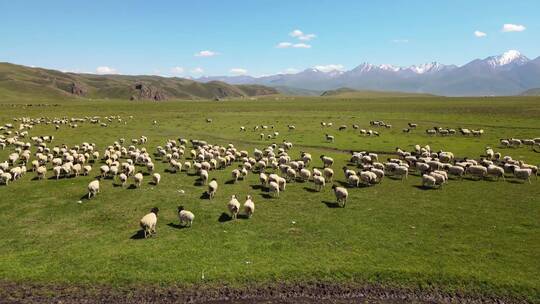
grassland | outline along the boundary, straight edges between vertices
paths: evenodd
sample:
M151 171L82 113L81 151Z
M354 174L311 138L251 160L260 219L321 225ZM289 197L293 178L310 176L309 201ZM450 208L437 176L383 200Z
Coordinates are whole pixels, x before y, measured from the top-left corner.
M162 174L162 184L151 186L147 176L142 189L115 188L111 180L102 181L102 193L94 199L79 203L92 176L57 180L34 181L32 172L7 187L0 185L0 220L2 224L0 243L0 278L12 282L33 282L59 284L102 284L121 286L142 284L169 285L244 285L251 282L261 283L312 281L375 284L518 298L540 302L540 182L492 181L452 180L441 190L420 190L420 178L414 175L403 181L388 178L376 186L349 190L350 198L346 209L331 208L335 199L329 187L322 193L312 193L313 183L297 183L288 186L279 199L270 199L258 186L257 176L251 174L246 181L228 185L231 168L210 173L221 182L219 192L213 201L200 199L205 188L196 184L196 177L184 173L172 174L164 172L165 164L156 160L156 170ZM55 107L28 106L9 98L0 103L0 123L11 122L13 117L75 117L117 115L134 117L127 125L112 123L106 128L85 124L76 129L63 128L56 132L52 126L36 126L30 135L55 134L55 144L73 145L93 141L101 151L120 137L128 139L146 135L150 140L145 146L152 151L167 140L180 137L203 139L216 144L234 143L240 149L262 148L274 141L259 141L259 132L252 132L249 127L262 124L273 125L280 134L275 141L290 140L295 145L290 154L297 157L302 150L313 154L316 166L321 166L317 156L324 154L334 157L338 181L345 180L339 169L347 163L349 150L364 150L391 153L397 146L410 151L415 143L452 151L459 157L479 157L488 145L503 153L536 165L540 164L540 154L526 148L502 149L497 146L499 138L509 137L528 138L540 136L540 99L531 97L497 98L437 98L360 99L290 98L278 101L274 100L215 102L149 102L61 100L43 99L39 103L60 104ZM233 193L254 196L257 211L251 220L226 221L225 204ZM378 129L381 137L363 137L352 130L321 129L320 121L333 122L335 126L357 124L368 129L370 120L384 120L393 125L393 129ZM134 240L140 218L154 205L161 209L157 238ZM481 137L428 137L422 130L433 126L483 128L486 133ZM192 229L178 229L175 209L181 204L196 214ZM420 124L417 132L402 134L401 129L410 121ZM336 143L325 143L324 132L335 135ZM0 160L6 159L10 150L0 151ZM294 132L287 131L287 124L297 125ZM249 129L244 134L238 130L242 124ZM214 119L211 124L204 122L207 117Z

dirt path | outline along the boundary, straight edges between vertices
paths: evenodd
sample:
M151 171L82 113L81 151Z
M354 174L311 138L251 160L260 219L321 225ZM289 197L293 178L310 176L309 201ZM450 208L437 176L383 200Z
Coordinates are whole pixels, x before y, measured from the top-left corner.
M406 289L396 289L373 286L360 286L340 284L312 283L266 286L246 287L242 288L220 287L157 287L127 288L115 289L105 286L42 285L22 283L0 282L0 303L84 303L88 304L99 303L198 303L206 304L228 303L260 303L269 304L282 303L309 304L313 303L332 304L366 303L383 304L410 303L527 303L523 300L508 299L480 296L467 296L459 294L451 294L438 291L418 291Z

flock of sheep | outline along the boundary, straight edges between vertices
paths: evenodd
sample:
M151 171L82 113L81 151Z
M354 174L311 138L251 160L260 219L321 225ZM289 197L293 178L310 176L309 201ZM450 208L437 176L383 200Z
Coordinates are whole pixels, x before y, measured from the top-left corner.
M141 188L145 173L151 176L152 184L157 186L161 180L161 175L155 171L155 162L160 161L169 167L165 170L172 174L183 172L198 175L201 185L207 185L207 198L213 200L219 188L218 179L209 177L213 171L231 168L231 184L245 179L250 174L257 174L261 187L276 198L293 182L312 182L316 191L321 192L330 182L338 205L345 207L349 194L347 189L380 184L387 175L394 179L407 179L410 174L415 173L420 176L422 186L428 188L442 188L452 176L460 179L466 176L478 179L491 178L504 180L509 175L521 180L531 182L531 176L538 176L538 167L502 154L487 147L479 159L457 158L449 151L433 151L429 145L416 145L411 152L396 148L395 156L384 161L380 160L378 154L364 151L352 153L349 164L341 168L347 185L335 186L334 158L322 154L317 168L310 153L302 151L296 156L290 154L293 142L273 143L262 148L255 148L252 153L237 149L232 143L225 146L211 144L203 140L179 138L166 140L163 146L159 146L151 153L144 146L149 139L144 136L127 141L122 137L104 149L102 155L97 149L95 144L86 142L70 147L63 145L53 146L54 136L30 136L33 127L40 124L53 125L57 129L64 124L74 129L84 122L105 127L114 122L126 123L121 116L110 116L103 119L98 117L50 119L46 118L15 118L18 125L6 124L0 128L0 149L13 148L6 161L0 163L0 184L8 184L19 179L30 170L38 180L46 178L48 172L52 171L51 180L90 174L95 166L99 166L99 175L87 185L87 198L91 199L100 193L100 183L108 179L119 182L123 188L131 178L133 188ZM251 195L247 195L244 204L240 204L237 196L233 195L225 205L232 219L236 219L242 208L247 218L251 218L255 210L255 204ZM139 221L145 237L155 235L159 209L155 207ZM535 146L540 145L540 138L521 140L512 138L500 140L503 147ZM177 211L180 225L191 226L195 217L193 213L179 206ZM382 121L371 121L370 126L389 128L393 127ZM358 125L351 126L366 135L379 135L376 131L360 129ZM466 131L473 135L482 134L483 130L458 129L462 134ZM274 129L274 126L255 126L252 131ZM331 128L333 123L321 122L322 128ZM447 129L434 128L436 134L446 133ZM334 141L334 137L326 133L326 141ZM408 123L409 130L416 128L418 124ZM280 132L272 132L269 139L277 137ZM340 125L337 130L347 130L347 125ZM297 128L293 125L288 125L289 132ZM267 138L262 132L261 139ZM241 131L247 130L243 125Z

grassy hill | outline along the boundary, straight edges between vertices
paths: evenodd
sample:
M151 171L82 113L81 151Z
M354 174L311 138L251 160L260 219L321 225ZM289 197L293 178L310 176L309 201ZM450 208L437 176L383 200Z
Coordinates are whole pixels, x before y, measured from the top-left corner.
M236 98L262 95L279 94L276 89L258 85L245 85L237 86L215 81L207 83L202 83L187 79L179 78L170 78L155 76L100 75L88 74L64 73L60 71L29 67L7 63L0 63L0 98L16 99L47 98L68 98L76 96L90 98L125 99L137 100L142 99L156 100L177 99L193 99Z
M540 88L532 88L534 89L530 89L520 94L520 95L525 96L540 96Z
M370 98L393 97L425 97L434 96L434 95L418 93L413 93L390 91L385 91L363 90L357 90L349 88L341 88L334 90L328 90L323 92L320 96L327 97L354 98Z

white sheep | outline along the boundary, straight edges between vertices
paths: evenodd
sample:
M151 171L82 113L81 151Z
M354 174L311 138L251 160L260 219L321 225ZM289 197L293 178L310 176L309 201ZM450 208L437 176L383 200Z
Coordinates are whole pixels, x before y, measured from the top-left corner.
M227 205L227 207L231 216L231 217L233 220L237 218L237 214L238 214L240 208L240 204L236 196L237 195L232 195L230 200Z
M335 185L333 185L332 188L336 197L337 203L341 205L343 209L345 207L348 197L348 193L347 189L343 187L339 187Z
M119 179L121 183L121 186L124 187L126 183L128 178L126 174L125 173L121 173L119 176Z
M275 181L271 181L269 184L269 192L273 193L274 198L275 197L279 197L280 189L279 184Z
M323 171L323 175L325 179L326 182L331 182L333 181L334 171L330 168L325 168Z
M213 199L218 189L218 184L216 179L214 177L208 185L208 193L209 199Z
M471 174L471 176L475 176L480 178L481 179L487 175L487 168L479 165L472 165L468 167L467 166L466 173Z
M143 174L140 172L134 175L134 177L135 187L139 188L141 185L143 181Z
M161 175L158 173L154 173L152 176L153 181L154 185L158 185L159 184L161 179Z
M265 173L261 172L259 175L259 180L261 184L262 187L263 185L263 187L267 185L268 181L268 177Z
M88 184L88 199L92 199L91 198L96 196L100 191L100 185L99 180L94 180Z
M531 181L530 178L532 174L532 170L529 168L522 168L512 167L514 168L513 171L515 177L519 179L526 180L529 182L530 185Z
M489 176L493 176L497 178L497 181L501 176L504 181L505 179L505 173L503 168L495 165L489 165L487 168L487 175Z
M251 218L253 214L255 209L255 205L254 203L251 195L247 195L246 198L246 200L243 207L244 207L244 211L248 218Z
M193 213L187 210L185 210L183 206L179 206L178 209L178 213L179 221L181 226L190 227L192 226L193 221L195 217Z
M322 160L323 164L323 168L331 167L332 166L334 162L333 158L323 155L321 155L320 158Z
M207 184L209 176L208 172L207 170L201 169L199 175L201 179L203 185Z
M435 186L437 182L435 178L435 177L425 174L423 174L422 177L422 186L425 187L431 187L429 188L435 187Z
M45 178L47 171L46 167L45 166L41 166L36 169L36 171L38 180L40 180L44 178Z
M316 189L319 193L325 185L325 179L321 176L314 176L313 179L313 181L316 187Z
M147 237L157 233L156 231L157 221L157 217L159 210L159 208L155 207L153 208L152 208L150 213L146 214L140 221L140 227L143 229L144 233L144 237L147 238Z

